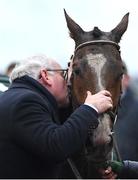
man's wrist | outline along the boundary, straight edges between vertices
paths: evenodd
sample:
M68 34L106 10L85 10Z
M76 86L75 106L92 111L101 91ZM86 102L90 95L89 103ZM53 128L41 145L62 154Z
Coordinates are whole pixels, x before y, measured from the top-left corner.
M98 113L98 109L93 105L88 103L84 103L84 105L86 105L92 108Z

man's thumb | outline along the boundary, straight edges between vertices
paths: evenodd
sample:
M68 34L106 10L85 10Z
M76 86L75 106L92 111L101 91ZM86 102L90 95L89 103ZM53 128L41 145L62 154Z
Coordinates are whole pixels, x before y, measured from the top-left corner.
M89 91L87 91L87 96L90 95L91 95L93 94Z

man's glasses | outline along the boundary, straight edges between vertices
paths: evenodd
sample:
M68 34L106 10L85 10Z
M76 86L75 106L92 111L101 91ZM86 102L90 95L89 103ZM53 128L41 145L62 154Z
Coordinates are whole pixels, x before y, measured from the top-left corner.
M69 79L68 78L68 69L47 69L45 70L50 71L61 72L61 75L64 79L65 80Z

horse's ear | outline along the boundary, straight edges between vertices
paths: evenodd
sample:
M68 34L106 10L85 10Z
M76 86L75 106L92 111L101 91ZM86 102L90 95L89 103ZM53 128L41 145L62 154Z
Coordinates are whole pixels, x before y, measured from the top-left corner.
M128 21L129 13L127 13L122 19L120 23L111 31L113 36L115 39L114 38L115 42L119 43L122 36L126 30L128 25Z
M72 20L66 12L64 8L64 12L67 24L68 28L70 32L70 37L74 39L76 43L77 41L77 39L78 41L82 33L84 33L83 29L73 20Z

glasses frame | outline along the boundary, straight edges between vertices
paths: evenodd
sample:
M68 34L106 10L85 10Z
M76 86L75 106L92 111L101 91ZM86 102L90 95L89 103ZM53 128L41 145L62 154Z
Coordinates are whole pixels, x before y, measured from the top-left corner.
M63 80L67 80L68 78L68 69L47 69L45 70L49 71L53 72L51 71L56 72L63 72L63 76L61 76L65 79Z

